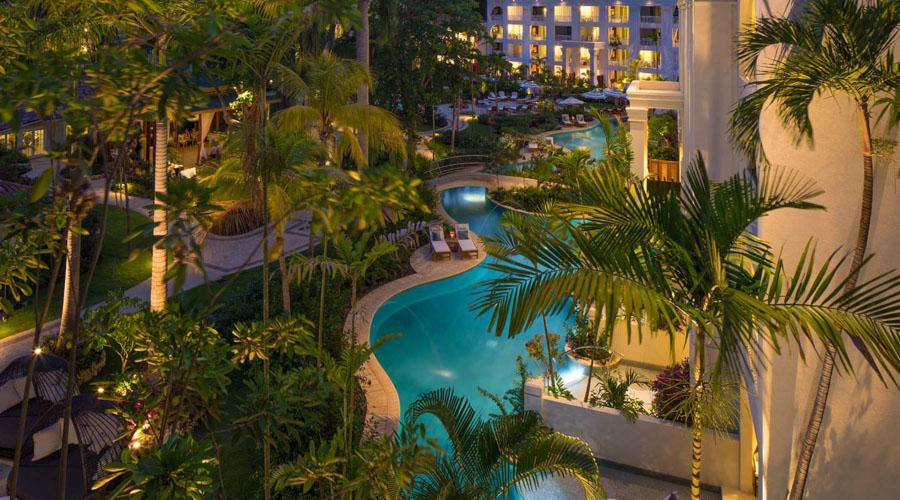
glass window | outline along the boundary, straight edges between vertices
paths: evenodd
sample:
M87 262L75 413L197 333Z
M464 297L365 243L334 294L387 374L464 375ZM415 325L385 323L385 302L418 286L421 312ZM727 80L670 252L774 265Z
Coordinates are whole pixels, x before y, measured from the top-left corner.
M620 45L629 45L629 34L630 36L629 28L625 27L609 27L609 44L614 47Z
M531 10L531 19L541 20L545 18L547 11L547 7L543 6L533 6Z
M559 45L555 45L557 46L554 46L554 62L560 63L563 62L563 47Z
M571 40L572 34L572 26L555 26L555 36L557 40Z
M629 15L629 7L626 5L611 5L608 10L609 22L614 23L627 23Z
M35 129L23 132L22 139L22 152L27 156L33 156L47 153L46 152L44 142L44 129Z
M490 33L492 38L503 38L503 30L502 26L498 25L492 25Z
M522 58L523 52L523 48L522 44L509 44L509 53L510 57L518 58Z
M579 10L580 14L580 20L583 22L599 22L599 7L595 6L580 6Z
M540 25L532 25L530 31L530 38L534 40L546 40L546 26Z
M642 23L657 23L661 22L661 6L640 6L640 19Z
M571 6L563 5L554 7L554 15L555 21L560 22L571 22L572 18L572 11Z
M643 68L658 68L660 63L660 57L659 53L653 50L640 50L639 52L640 66Z
M507 12L507 19L510 20L520 21L523 17L523 6L509 6Z
M580 27L580 37L582 41L599 41L600 33L599 27Z
M628 66L628 61L629 55L627 49L610 49L609 52L609 61L610 65L624 66Z
M520 24L508 24L507 27L507 39L521 40L523 35L523 26Z
M540 44L532 44L530 51L530 57L533 59L539 58L544 59L547 55L547 49L546 45Z
M643 45L649 45L653 46L658 44L661 40L661 30L657 28L640 28L640 43Z
M583 46L580 50L580 61L582 66L590 66L590 57L591 51Z
M13 133L5 133L0 135L0 147L9 150L16 150L16 135Z

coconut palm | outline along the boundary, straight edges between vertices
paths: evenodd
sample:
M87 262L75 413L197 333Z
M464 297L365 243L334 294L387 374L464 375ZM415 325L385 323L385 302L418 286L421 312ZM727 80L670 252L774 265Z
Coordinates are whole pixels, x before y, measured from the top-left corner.
M535 490L547 477L563 477L577 480L587 499L605 498L599 478L599 469L591 449L581 440L552 431L544 425L540 416L533 412L508 413L504 411L484 422L465 398L455 395L452 389L440 389L419 396L407 409L404 427L413 426L426 414L435 417L449 436L449 449L446 455L439 456L434 466L420 477L415 489L414 498L467 498L490 499L506 497L515 490L526 491Z
M554 216L565 225L561 235L555 230L523 243L541 264L539 269L499 253L489 266L504 276L486 282L476 308L491 316L491 329L518 334L541 314L560 312L573 300L580 304L604 304L611 296L621 301L623 318L691 335L695 345L692 363L692 394L689 402L692 430L691 498L699 498L703 431L708 425L704 411L716 394L757 361L747 356L765 344L778 353L784 342L802 343L806 338L835 344L844 368L853 369L839 333L842 329L862 338L881 367L894 372L900 370L900 276L892 272L844 290L857 268L848 273L847 259L829 258L818 268L813 250L804 253L796 272L790 275L765 243L752 234L749 227L756 220L782 208L819 209L811 200L819 193L812 185L790 174L766 170L760 183L747 174L737 175L720 184L712 184L700 156L685 172L682 194L653 195L640 183L631 183L614 170L588 170L581 181L582 203L561 205Z
M360 145L360 134L364 135L370 150L402 154L405 150L405 139L398 120L389 111L372 105L350 103L359 86L371 87L371 78L366 68L355 61L341 58L326 50L319 54L302 58L295 67L280 67L280 88L288 95L301 103L281 111L279 120L282 125L315 134L327 148L332 161L338 165L342 164L344 157L349 156L357 166L366 166L369 162Z
M750 83L755 89L739 102L732 114L731 123L733 142L751 158L765 158L760 133L760 121L765 107L772 103L783 125L794 132L797 138L812 143L814 136L809 109L815 97L833 95L849 97L856 106L862 153L863 189L852 266L859 267L866 256L871 220L874 187L872 117L885 112L891 115L890 124L895 124L900 110L900 65L894 62L892 50L900 21L900 7L896 1L812 0L803 4L791 18L761 18L739 38L738 56L747 74L762 74ZM803 496L810 463L821 427L833 372L836 346L826 343L824 359L815 391L815 399L801 447L790 493L792 500ZM763 51L778 46L772 61L760 63ZM856 283L855 277L846 284L852 288ZM852 338L859 348L860 339ZM863 352L871 363L872 357Z
M290 290L284 244L285 232L290 217L300 208L305 205L304 201L309 194L310 188L306 174L317 167L321 151L316 142L303 133L282 129L269 124L266 131L265 147L259 154L268 171L269 185L267 189L266 206L274 225L275 236L274 247L278 254L279 268L281 279L283 312L289 316L291 312ZM218 198L238 203L252 201L252 195L245 180L245 174L240 149L245 142L239 138L235 138L226 146L226 157L214 173L204 180L217 188Z
M357 0L357 6L360 16L360 22L356 29L356 55L358 64L367 72L370 68L370 55L369 8L370 0ZM361 82L357 87L357 103L362 106L369 105L369 85L365 82ZM368 163L368 143L364 131L359 138L362 155Z

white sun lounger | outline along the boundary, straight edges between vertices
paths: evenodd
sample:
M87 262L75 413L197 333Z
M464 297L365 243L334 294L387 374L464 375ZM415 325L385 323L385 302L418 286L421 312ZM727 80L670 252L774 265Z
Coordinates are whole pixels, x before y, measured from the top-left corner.
M562 122L563 125L567 125L569 126L573 125L573 124L570 118L570 115L566 114L563 114L561 118Z
M574 122L578 125L585 125L587 124L585 120L584 121L584 116L580 114L579 114L577 115L576 116L576 122Z
M510 98L514 100L518 100L519 97L518 92L511 92Z
M450 248L445 239L444 235L443 226L439 225L432 225L429 229L429 237L433 260L445 259L449 260L452 259L452 254Z
M477 247L471 239L470 232L468 224L456 224L455 227L456 235L460 250L460 256L463 257L478 258L479 254Z
M504 91L499 91L499 98L502 99L507 99L507 97Z
M496 96L495 92L491 91L490 93L489 91L488 98L494 100L498 99L497 98L497 94Z

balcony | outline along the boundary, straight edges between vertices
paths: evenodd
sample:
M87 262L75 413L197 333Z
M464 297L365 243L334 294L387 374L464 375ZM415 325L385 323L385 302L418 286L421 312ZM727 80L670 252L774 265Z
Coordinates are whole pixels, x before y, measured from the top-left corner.
M623 24L627 24L629 21L627 16L610 16L609 18L609 22L612 23Z
M546 20L546 15L544 14L531 14L531 20L534 21L538 21L542 22Z
M510 40L521 40L523 36L519 33L508 33L506 38Z
M580 22L585 23L595 23L599 22L599 16L595 15L591 15L593 16L589 16L581 17Z
M639 68L644 69L651 69L658 70L660 66L660 61L658 60L654 61L650 61L639 59Z
M640 41L640 45L642 46L654 48L657 46L657 39L649 38L641 38Z
M661 16L653 15L641 15L640 18L640 22L642 23L653 24L657 24L661 23Z
M580 40L583 42L592 42L599 41L599 36L590 35L588 34L582 34Z
M556 34L555 36L555 40L560 41L571 41L573 35L569 34Z

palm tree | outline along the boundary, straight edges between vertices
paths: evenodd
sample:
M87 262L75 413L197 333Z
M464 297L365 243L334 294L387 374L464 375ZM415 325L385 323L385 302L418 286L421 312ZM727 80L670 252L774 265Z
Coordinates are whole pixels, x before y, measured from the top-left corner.
M347 155L360 167L368 165L368 160L360 144L360 134L365 135L368 146L373 150L402 154L405 150L405 139L397 118L385 109L366 104L351 104L352 97L361 86L370 87L371 78L367 70L356 61L340 58L327 50L319 54L302 58L294 68L280 67L281 90L303 103L292 106L279 113L279 123L283 126L314 133L328 150L331 161L340 166Z
M369 11L369 0L357 0L357 6L360 16L360 23L356 28L356 55L358 64L366 71L368 72L370 68ZM360 83L357 87L357 103L362 106L369 106L369 85L366 83ZM368 144L365 132L361 132L359 139L360 147L363 156L368 164Z
M853 370L839 332L843 329L863 339L880 366L889 371L900 371L900 276L891 272L859 285L842 290L850 278L837 279L847 271L846 259L828 258L821 268L816 268L814 251L805 252L795 273L789 275L766 243L758 239L749 229L754 221L782 208L820 209L811 201L818 193L811 184L789 174L767 171L760 182L747 173L714 185L709 179L701 156L685 171L682 194L652 195L642 183L632 183L614 170L587 170L581 182L581 204L562 204L553 216L563 225L562 235L555 230L521 244L542 264L540 269L501 254L488 266L504 275L486 282L477 307L491 318L492 330L519 333L541 314L560 312L572 300L579 304L602 304L613 297L621 301L624 320L635 320L691 336L694 343L689 408L692 430L691 492L694 499L699 498L703 431L709 424L705 409L717 400L716 394L756 361L748 357L765 343L778 353L782 342L817 339L836 344L844 367Z
M310 190L308 179L305 175L317 166L320 153L317 143L302 133L282 129L269 123L266 132L265 149L258 152L269 173L269 181L266 203L269 214L274 223L275 236L274 247L278 251L279 269L281 276L282 298L282 310L287 315L291 315L290 285L285 254L285 232L288 220L296 210L304 205ZM221 199L236 202L253 199L246 182L240 150L244 140L236 137L226 148L226 157L214 173L204 180L217 188L217 196Z
M814 133L808 109L815 98L824 95L844 95L856 104L862 151L863 188L852 267L857 269L865 260L869 238L874 188L872 119L878 106L894 116L890 123L895 123L900 107L893 97L900 94L900 67L894 62L892 50L900 21L900 6L894 1L857 2L853 0L812 0L803 4L798 13L788 18L761 18L739 38L738 56L747 74L764 73L749 84L755 89L740 101L733 112L731 120L732 138L737 147L751 158L765 159L760 132L760 122L764 109L770 102L774 105L782 124L794 132L798 140L813 141ZM790 493L792 499L802 498L810 464L822 423L831 383L837 347L826 342L824 358L815 392L815 398L799 454ZM775 46L779 47L771 62L761 64L759 60L764 50ZM857 284L855 277L846 284L851 289ZM858 348L863 346L859 338L851 337ZM863 350L863 354L873 365L871 356Z
M436 464L421 477L415 488L414 498L471 498L490 499L506 497L515 490L526 491L536 489L547 477L563 477L577 480L587 499L605 498L599 478L599 469L591 449L582 440L552 431L544 425L540 416L533 412L509 413L498 403L502 413L486 421L481 420L465 398L455 395L452 389L440 389L419 396L408 408L405 417L404 427L415 426L424 415L435 416L448 435L450 448L447 454L438 457Z

